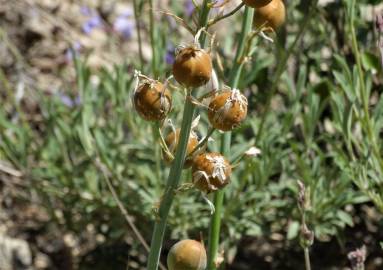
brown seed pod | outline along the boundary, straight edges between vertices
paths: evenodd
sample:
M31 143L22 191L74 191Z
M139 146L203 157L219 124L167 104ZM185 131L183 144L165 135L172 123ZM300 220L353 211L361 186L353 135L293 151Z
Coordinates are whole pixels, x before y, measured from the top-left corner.
M270 3L273 0L243 0L244 4L251 7L255 8L259 8L264 6Z
M165 139L165 142L168 148L173 155L173 157L175 153L178 145L180 133L180 128L175 131L170 132ZM187 146L186 154L187 156L192 153L196 146L197 147L199 143L197 135L192 131L190 133L189 140ZM192 159L186 159L185 162L184 167L185 169L190 167L192 163ZM171 161L170 157L168 157L164 152L164 157L166 162L170 163Z
M173 65L173 75L176 80L181 84L187 87L199 87L206 84L210 80L212 73L212 63L210 55L202 49L191 46L179 50L176 54L175 61Z
M230 91L224 91L220 94L216 95L212 100L209 105L208 117L210 122L213 127L222 131L229 131L239 126L245 119L247 115L247 98L236 89L234 89Z
M169 90L165 88L163 84L157 81L152 81L146 80L141 84L139 85L135 91L133 98L133 102L136 110L143 119L150 121L159 121L164 119L171 110L172 100L171 94Z
M285 6L282 0L272 0L271 2L266 5L256 9L254 15L254 25L257 29L263 25L265 26L263 27L269 27L273 29L275 31L281 26L284 24L286 15Z
M230 180L230 176L232 171L230 163L221 154L212 152L214 153L204 153L199 155L193 159L192 170L193 184L200 190L204 192L211 192L222 188L228 184Z
M187 240L182 240L178 242L171 248L167 257L167 264L169 270L205 270L207 263L207 258L206 251L204 245L199 242L194 240L186 239Z

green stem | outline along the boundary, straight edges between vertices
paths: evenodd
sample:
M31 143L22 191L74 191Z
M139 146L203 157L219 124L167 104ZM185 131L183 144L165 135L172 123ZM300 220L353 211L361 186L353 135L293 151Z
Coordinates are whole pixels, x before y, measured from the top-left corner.
M174 197L175 191L179 183L183 167L183 165L186 153L187 144L194 112L194 106L187 98L184 110L179 143L177 147L176 155L170 170L165 191L159 208L158 217L158 221L156 221L153 233L147 268L149 270L156 270L158 267L161 249L166 226L168 214Z
M209 234L208 259L207 268L209 270L216 269L215 261L217 256L219 244L219 239L224 196L224 190L220 190L215 193L214 198L214 203L215 211L211 219ZM244 52L246 40L247 36L251 31L254 9L246 7L244 14L241 35L239 39L238 47L233 67L231 71L229 85L233 88L237 87L243 64L240 60ZM221 145L221 151L223 155L227 156L230 151L231 137L231 132L227 132L223 134Z
M204 0L202 6L202 8L199 19L199 26L202 27L206 27L208 22L208 17L210 9L209 5L210 1L208 0ZM206 35L203 31L200 37L200 43L201 47L205 47Z
M314 2L311 7L309 13L308 11L302 21L302 25L293 42L287 50L285 54L283 54L282 59L279 63L269 92L266 98L266 102L265 109L262 115L261 121L256 139L256 143L258 143L262 135L265 122L268 115L269 109L270 111L271 100L277 90L278 83L285 69L287 62L295 47L298 42L307 28L309 22L311 17L312 18L318 2L318 0L314 0Z
M157 43L155 42L158 42L156 35L157 28L155 27L154 18L153 0L149 0L150 12L150 37L152 53L152 71L155 78L157 78L159 74L158 67Z
M186 97L182 123L181 126L180 137L175 156L169 174L165 191L159 208L158 219L155 224L151 242L151 246L148 259L147 270L157 270L160 258L161 249L166 227L167 220L176 189L179 183L185 158L187 145L194 113L194 106L191 101L192 100L191 96ZM199 26L204 28L207 24L209 9L209 0L204 0L199 21ZM206 35L203 33L200 38L201 48L205 44ZM187 95L191 95L190 90Z
M352 41L352 47L356 62L359 79L360 87L360 94L362 101L364 116L364 124L369 140L372 144L372 149L382 169L383 165L380 155L380 151L376 139L372 124L370 119L369 112L369 97L367 94L365 83L365 78L362 67L361 60L360 51L359 51L354 23L355 11L355 6L356 0L352 0L351 4L350 25L350 29Z
M138 42L139 51L140 63L140 70L142 71L143 69L144 61L142 47L142 41L140 29L139 25L140 25L138 10L138 5L137 1L139 0L135 0L133 1L134 9L134 15L135 19L137 36Z
M311 265L310 261L309 248L305 247L304 249L304 253L305 261L306 270L311 270Z

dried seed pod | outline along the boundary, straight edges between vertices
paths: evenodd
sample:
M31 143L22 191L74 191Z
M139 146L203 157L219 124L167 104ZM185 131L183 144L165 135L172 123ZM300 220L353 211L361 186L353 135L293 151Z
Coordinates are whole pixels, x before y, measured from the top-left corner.
M151 121L159 121L164 119L171 110L172 100L171 94L169 90L161 83L157 81L151 80L146 80L138 86L134 93L133 100L135 108L139 115L146 120Z
M264 25L264 27L269 27L273 29L275 31L281 26L282 26L285 21L286 14L285 7L285 6L282 0L272 0L271 2L266 5L256 9L254 15L254 26L258 28Z
M204 153L199 155L193 159L192 170L193 184L199 189L204 192L211 192L222 188L228 184L230 180L230 176L232 171L230 163L221 154L212 152L214 153Z
M176 52L176 56L175 61L173 65L173 75L176 80L181 84L187 87L199 87L206 84L210 80L212 73L212 63L210 55L205 51L195 47L191 46L189 47L183 48Z
M244 4L251 7L255 8L259 8L264 6L270 3L273 0L243 0Z
M248 105L246 97L237 89L230 90L224 91L220 94L216 95L212 100L209 105L208 117L210 122L213 127L222 131L229 131L239 126L245 119L247 115L247 105Z
M187 240L182 240L176 243L170 250L167 259L168 270L204 270L207 265L207 257L205 248L203 244L199 242L194 240L186 239Z
M178 145L180 133L180 128L175 131L170 132L165 139L165 142L168 147L168 148L173 155L175 154ZM192 130L190 133L189 140L187 146L186 155L188 156L198 145L199 144L198 137ZM186 159L185 162L184 167L185 169L190 167L192 162L192 160L190 159ZM166 162L171 162L170 158L164 152L164 157Z

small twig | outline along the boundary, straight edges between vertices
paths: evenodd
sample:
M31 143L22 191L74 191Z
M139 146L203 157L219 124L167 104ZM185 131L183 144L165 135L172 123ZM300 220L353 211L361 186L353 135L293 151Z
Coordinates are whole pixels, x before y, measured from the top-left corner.
M181 18L177 16L176 15L166 11L158 10L160 11L156 11L166 15L170 16L180 23L180 24L194 36L195 32L192 27L191 27Z
M192 151L188 156L190 157L200 148L206 143L207 143L208 140L211 136L215 130L215 128L210 128L210 129L205 137Z
M213 25L220 21L233 15L242 8L245 4L243 2L234 9L230 12L221 16L215 18L209 21L209 22L206 28L208 28Z
M150 249L149 246L146 242L146 241L136 226L130 216L128 212L119 198L116 191L113 186L109 178L110 173L107 168L103 165L99 159L97 158L95 161L96 165L101 171L103 174L104 178L111 193L120 210L125 218L128 224L139 241L143 246L148 253ZM160 267L162 270L166 270L166 267L164 266L160 263Z
M16 177L22 177L23 175L23 173L19 171L8 166L2 162L0 162L0 171L1 171L8 174L13 176Z

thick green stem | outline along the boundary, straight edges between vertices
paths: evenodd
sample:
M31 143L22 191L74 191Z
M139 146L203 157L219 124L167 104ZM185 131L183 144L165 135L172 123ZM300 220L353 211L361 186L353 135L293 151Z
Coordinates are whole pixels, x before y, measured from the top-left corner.
M352 0L351 4L350 25L352 43L352 47L357 66L360 88L360 94L362 102L363 107L364 121L365 122L361 124L365 127L367 134L368 138L372 145L372 149L376 158L379 162L382 169L383 167L383 163L381 159L380 150L376 138L372 123L371 124L371 119L369 115L369 96L368 96L365 84L365 78L362 67L360 54L357 41L354 23L355 11L355 6L356 0Z
M221 221L222 212L224 196L224 190L220 190L215 193L214 197L214 201L215 211L211 219L209 235L208 258L208 270L216 269L215 263L218 251L219 245L219 240ZM254 11L253 9L246 7L243 19L241 36L240 36L236 55L229 79L229 83L230 87L235 88L237 87L243 64L241 61L244 52L246 40L247 35L251 30ZM221 151L223 155L227 156L230 151L231 139L231 132L223 133L221 144Z
M194 106L191 101L193 99L187 97L185 103L183 118L181 126L180 137L175 156L169 174L165 191L158 212L158 220L156 221L153 233L147 267L148 270L157 270L160 258L161 249L166 227L167 219L173 200L175 191L179 183L185 158L187 145L194 113ZM205 27L207 24L209 9L208 0L204 0L202 8L199 23L199 27ZM203 33L200 38L201 47L204 46L206 35ZM153 32L152 27L154 22L151 22L151 32ZM151 14L152 12L152 2L151 4ZM153 44L154 40L152 40L152 48ZM190 91L187 95L191 95Z
M181 127L180 139L172 166L170 170L165 191L158 212L158 221L156 221L152 238L147 268L149 270L156 270L158 267L161 249L166 226L168 214L174 197L175 191L179 183L183 167L190 130L194 112L194 106L189 99L186 99L186 103L184 108L183 119Z
M158 58L157 49L158 47L156 42L158 42L157 37L157 28L154 21L154 17L153 0L149 0L150 12L150 35L152 54L152 71L155 78L157 78L159 75L158 64Z
M134 13L136 28L138 44L140 61L140 66L141 72L143 69L144 61L142 47L142 41L140 29L140 24L138 10L138 0L134 0L133 2L134 8Z
M264 111L261 120L256 139L256 143L259 142L262 135L265 122L268 115L269 109L270 111L271 100L277 90L278 83L285 69L287 62L295 47L298 42L307 28L310 20L312 18L318 2L318 0L311 0L312 4L310 8L310 11L306 13L305 17L303 18L301 26L293 42L284 54L283 53L282 59L279 63L276 72L271 86L268 94L266 98L266 103Z
M310 261L309 248L305 247L304 250L305 264L306 270L311 270L311 265Z

